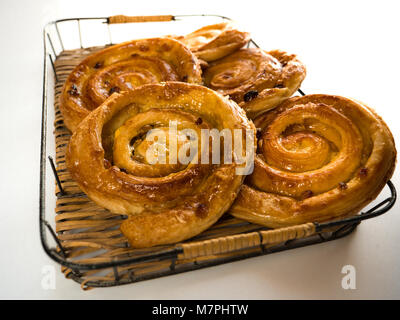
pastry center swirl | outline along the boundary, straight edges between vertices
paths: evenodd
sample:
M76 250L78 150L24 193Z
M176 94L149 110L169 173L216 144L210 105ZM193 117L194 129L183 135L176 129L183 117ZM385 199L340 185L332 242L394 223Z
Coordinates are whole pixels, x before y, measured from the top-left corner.
M272 88L277 85L279 79L282 73L282 65L276 58L258 49L242 49L228 56L214 62L205 70L203 76L205 85L225 95L229 95L234 100L238 102L243 100L244 94L251 90L261 91L267 88Z
M210 85L216 89L223 89L234 88L251 78L257 70L257 66L253 61L249 60L243 60L234 62L221 64L213 70L213 74L210 83Z
M129 119L120 127L114 132L113 157L113 161L115 165L133 175L144 177L160 177L175 173L198 165L201 146L199 139L201 135L201 129L208 128L207 122L196 123L198 118L192 114L181 111L170 109L159 110L155 109L151 110L137 114Z
M317 194L325 192L335 187L340 183L350 180L353 176L355 171L361 165L363 140L359 130L352 121L328 105L308 103L304 105L297 105L275 116L269 118L262 132L258 148L258 161L256 161L256 170L263 171L262 175L252 175L251 183L262 190L288 196L299 198L306 192Z
M177 73L171 65L162 59L155 57L142 57L138 56L131 59L103 67L96 72L92 74L88 82L87 91L90 99L96 105L100 104L114 92L112 91L126 91L145 84L155 83L169 81L178 81L179 77Z

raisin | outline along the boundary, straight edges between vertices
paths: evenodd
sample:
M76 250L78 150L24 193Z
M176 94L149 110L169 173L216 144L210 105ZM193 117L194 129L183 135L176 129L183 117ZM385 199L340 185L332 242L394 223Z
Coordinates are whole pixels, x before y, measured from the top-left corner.
M141 44L140 46L139 44L139 49L140 51L145 52L149 50L149 47L145 45Z
M75 84L72 84L71 89L67 92L71 95L74 96L78 96L79 94L78 89Z
M312 197L314 195L312 191L311 190L307 190L303 192L301 197L303 198L301 199L306 199Z
M367 168L363 167L365 168L361 168L359 172L360 177L366 177L368 173L368 168Z
M253 90L248 92L244 95L244 101L247 102L248 102L252 100L258 96L258 91Z
M256 138L259 139L261 138L262 134L261 128L257 128L256 134Z
M169 44L164 43L162 46L162 50L165 51L170 51L171 50L171 46L167 45Z
M115 92L119 93L120 92L120 88L116 86L114 87L112 87L109 91L109 95L111 95Z
M348 187L346 183L344 182L340 182L339 185L339 189L342 190L346 190Z
M199 203L195 205L195 212L196 216L200 217L201 218L205 218L207 216L208 210L206 205L201 203Z
M106 159L104 159L104 165L105 169L108 169L112 166L110 161Z

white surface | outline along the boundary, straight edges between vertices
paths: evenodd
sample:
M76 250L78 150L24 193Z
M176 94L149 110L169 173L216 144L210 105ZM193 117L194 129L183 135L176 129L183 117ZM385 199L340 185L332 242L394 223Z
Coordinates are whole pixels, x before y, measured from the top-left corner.
M124 286L85 292L73 281L65 279L59 271L59 267L46 256L40 245L38 227L40 116L42 88L42 28L47 21L65 17L106 16L115 14L138 15L206 13L222 14L235 19L248 29L264 48L278 48L298 54L308 68L308 74L302 88L306 93L328 93L354 97L373 106L389 125L399 146L400 131L398 120L400 113L399 99L400 45L398 34L400 30L398 2L340 1L240 1L179 1L52 1L48 0L28 1L0 0L0 37L2 41L0 53L1 76L0 81L0 143L1 147L0 170L0 298L97 299L135 299L244 298L259 299L300 298L342 298L346 299L367 298L400 298L400 229L399 202L391 212L383 216L363 223L354 234L343 239L328 243L270 255L201 270ZM343 290L341 268L348 264L354 265L357 272L356 290ZM44 290L41 285L43 268L48 265L56 266L56 290ZM399 171L392 179L400 191Z

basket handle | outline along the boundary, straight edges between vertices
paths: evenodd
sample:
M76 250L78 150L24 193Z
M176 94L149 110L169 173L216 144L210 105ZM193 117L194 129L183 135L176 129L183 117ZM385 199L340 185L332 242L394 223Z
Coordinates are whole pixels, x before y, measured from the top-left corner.
M167 15L147 16L132 16L118 15L114 15L116 16L111 16L107 19L107 23L111 24L132 23L153 22L171 21L175 19L173 15Z
M177 256L180 259L190 259L204 256L215 255L258 246L272 244L276 244L290 240L304 238L309 236L315 234L315 223L307 223L305 224L272 230L267 230L223 237L208 240L181 244L183 252Z

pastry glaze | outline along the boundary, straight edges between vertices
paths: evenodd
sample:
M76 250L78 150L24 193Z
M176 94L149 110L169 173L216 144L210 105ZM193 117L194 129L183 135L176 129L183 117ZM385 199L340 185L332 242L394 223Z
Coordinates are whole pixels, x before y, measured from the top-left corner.
M143 154L147 142L141 138L151 129L164 130L171 120L176 120L178 129L190 128L198 131L205 128L255 130L254 126L246 117L243 111L236 103L203 86L178 82L168 82L163 84L152 84L144 85L133 90L114 94L82 121L71 138L67 152L67 166L73 178L84 192L96 203L114 213L130 215L122 224L120 228L133 247L144 247L177 242L195 236L216 222L231 205L236 197L244 176L236 175L235 170L239 164L204 164L194 160L202 153L197 153L188 165L160 164L153 165L147 162ZM245 140L241 144L245 149Z
M250 118L254 118L259 114L277 106L284 100L290 97L300 86L306 75L306 67L294 56L278 50L267 52L257 48L243 48L222 59L212 62L204 72L203 76L205 85L219 92L224 95L228 95L242 107Z
M176 36L174 38L180 41L190 48L191 51L194 52L197 57L207 62L213 61L221 58L243 47L250 39L249 33L237 30L232 23L227 22L205 26L185 36Z
M191 51L180 42L172 39L162 38L154 38L131 41L112 46L95 53L83 60L70 74L64 85L60 100L60 108L64 118L65 125L73 132L84 118L114 92L127 91L144 84L168 81L181 81L191 83L201 84L201 69L198 61Z
M392 135L385 123L373 110L356 101L338 96L322 95L309 95L288 99L278 107L255 118L254 123L258 129L258 147L253 174L247 178L230 212L233 216L258 224L274 228L310 222L325 221L357 213L377 196L391 176L395 167L396 151Z

